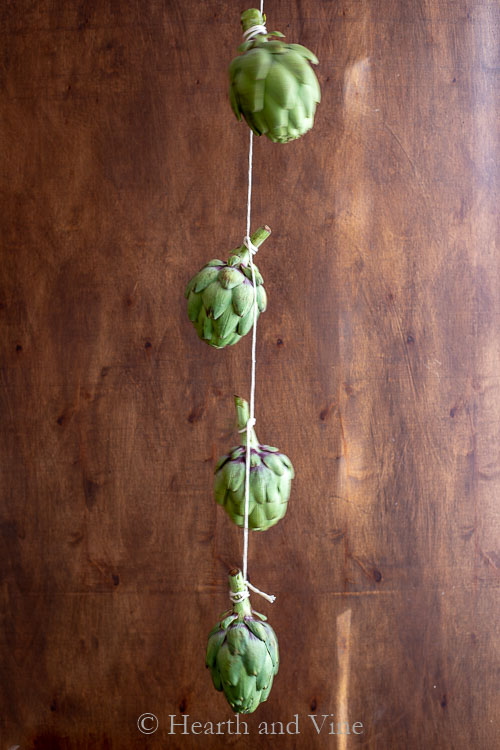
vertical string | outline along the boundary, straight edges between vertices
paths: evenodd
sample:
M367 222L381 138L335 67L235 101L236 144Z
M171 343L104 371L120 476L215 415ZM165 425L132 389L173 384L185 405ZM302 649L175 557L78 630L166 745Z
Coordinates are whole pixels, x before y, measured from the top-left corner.
M248 523L249 509L251 448L250 441L252 428L255 423L255 391L256 369L256 341L257 319L257 294L251 242L250 237L253 158L253 131L250 129L248 173L247 214L246 237L249 253L249 263L251 271L254 297L253 306L252 346L251 363L250 413L246 428L246 457L245 490L244 531L243 558L242 572L244 581L247 581L248 555L248 544L249 532Z

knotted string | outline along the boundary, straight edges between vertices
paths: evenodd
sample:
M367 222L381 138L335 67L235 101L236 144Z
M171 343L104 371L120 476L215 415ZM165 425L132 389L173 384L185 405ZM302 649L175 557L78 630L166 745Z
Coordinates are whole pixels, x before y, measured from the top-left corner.
M245 42L250 41L259 34L266 34L267 30L266 26L258 24L253 26L249 28L243 33L243 37Z
M267 34L267 29L265 25L258 24L251 27L246 30L243 34L243 38L245 42L250 41L258 34ZM263 16L263 8L264 2L261 0L260 5L260 12Z

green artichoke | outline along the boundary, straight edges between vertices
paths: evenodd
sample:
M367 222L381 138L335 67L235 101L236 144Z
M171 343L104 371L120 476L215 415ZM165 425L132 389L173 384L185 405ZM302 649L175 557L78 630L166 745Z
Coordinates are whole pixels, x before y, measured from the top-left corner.
M265 622L265 616L252 610L248 598L234 604L230 611L221 615L221 620L209 634L206 656L206 666L210 669L214 686L219 691L223 691L229 704L235 713L247 714L253 712L261 702L266 701L271 690L274 677L278 673L279 663L278 641L272 627ZM246 588L241 572L235 568L229 575L230 590L235 593L244 592Z
M260 445L253 427L250 434L251 455L250 460L249 512L248 525L251 530L264 531L277 523L286 513L294 471L290 459L276 448L266 445ZM215 499L226 511L234 523L241 527L244 527L246 455L247 436L245 430L242 434L242 444L233 448L229 454L223 456L216 464L214 489ZM244 399L234 396L238 418L239 430L245 429L249 416L248 404Z
M219 259L212 260L201 269L188 283L185 295L188 300L188 317L193 323L200 339L219 349L236 343L252 329L254 314L254 293L251 270L249 266L249 250L243 245L231 253L226 264ZM257 316L267 308L267 297L263 285L263 279L256 265L252 264L254 268L257 296ZM271 233L270 228L266 226L258 229L249 239L258 248Z
M269 41L270 37L284 37L280 32L263 33L265 29L257 32L256 36L243 43L238 49L242 54L234 59L229 66L231 107L239 121L243 117L254 133L259 136L264 134L273 142L285 143L300 137L313 127L316 105L321 99L319 83L309 63L317 64L318 60L312 52L300 44L290 44L277 40ZM265 22L265 17L256 9L250 9L242 13L241 19L244 35L248 30Z

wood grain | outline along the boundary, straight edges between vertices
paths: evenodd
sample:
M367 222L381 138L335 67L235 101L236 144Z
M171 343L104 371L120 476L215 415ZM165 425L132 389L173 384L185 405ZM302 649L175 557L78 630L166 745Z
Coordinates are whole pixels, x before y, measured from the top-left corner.
M259 139L255 145L254 227L267 222L274 231L258 259L271 303L258 324L258 436L291 456L297 473L287 516L275 529L251 537L249 572L254 583L279 597L273 608L262 604L280 639L282 665L269 701L248 720L250 736L168 736L169 714L206 722L232 718L224 699L212 689L203 661L207 633L227 605L226 570L241 559L241 535L211 499L213 461L235 442L232 394L248 394L250 340L218 352L199 342L185 314L184 285L200 266L240 245L245 222L247 129L233 118L227 99L226 67L239 42L239 8L228 2L14 0L1 4L1 244L0 283L1 377L1 745L32 749L249 747L477 750L499 747L500 468L498 184L499 6L488 0L373 0L265 2L270 25L317 52L323 96L313 132L285 147ZM317 735L308 717L310 713L345 716L364 725L361 736ZM301 736L258 736L258 723L291 720L300 716ZM160 729L148 738L140 734L135 722L144 711L158 715Z

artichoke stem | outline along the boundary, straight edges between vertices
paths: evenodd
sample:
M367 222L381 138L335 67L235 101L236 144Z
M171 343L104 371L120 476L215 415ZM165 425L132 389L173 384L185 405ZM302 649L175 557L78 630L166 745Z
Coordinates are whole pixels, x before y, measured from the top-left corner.
M258 247L271 235L271 229L266 225L257 229L250 237L252 244ZM230 258L237 256L243 265L248 265L249 259L249 249L243 244L231 253Z
M244 432L240 432L241 436L241 445L247 446L247 434L246 427L250 415L248 402L244 399L235 395L234 396L237 414L238 427L239 431L244 430ZM256 448L259 444L254 428L252 427L250 431L250 447Z
M261 14L259 10L254 8L252 8L245 11L241 14L241 22L243 33L253 26L258 25L264 25L267 16Z
M234 593L245 591L246 587L241 570L235 568L229 572L229 584L230 590ZM233 604L233 611L239 615L239 619L242 619L246 616L251 616L252 612L249 598L247 598L242 601Z

